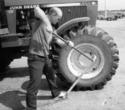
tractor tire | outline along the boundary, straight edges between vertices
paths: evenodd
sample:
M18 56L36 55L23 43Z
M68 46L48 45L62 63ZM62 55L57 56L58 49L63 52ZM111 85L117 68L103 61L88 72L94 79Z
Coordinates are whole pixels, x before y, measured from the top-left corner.
M69 83L73 83L80 74L84 73L82 77L78 83L77 86L82 88L86 88L91 90L100 89L105 85L107 81L111 80L112 76L116 73L116 69L118 68L119 56L119 52L117 48L117 46L112 37L110 37L108 33L103 30L99 28L88 26L83 29L82 33L78 34L76 32L75 38L69 37L74 43L75 44L75 48L80 51L84 54L90 58L91 59L89 59L78 52L72 48L68 46L66 46L60 50L60 52L58 60L59 68L58 73L60 73L59 76L62 77L63 81L64 79ZM70 35L69 33L67 36ZM93 61L89 60L92 59Z

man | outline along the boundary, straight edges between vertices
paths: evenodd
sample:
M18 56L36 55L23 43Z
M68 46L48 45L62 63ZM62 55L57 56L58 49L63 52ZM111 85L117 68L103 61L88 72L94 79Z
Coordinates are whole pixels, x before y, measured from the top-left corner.
M52 34L53 30L52 25L53 25L57 24L62 17L63 14L60 8L54 7L49 10L46 15L44 12L40 7L36 7L35 9L34 7L34 13L35 17L39 19L40 20L35 20L35 22L33 22L31 28L32 26L32 36L29 48L29 54L28 61L30 76L30 80L29 85L27 89L26 99L27 109L28 110L36 110L37 108L37 97L38 89L41 83L41 78L44 67L48 68L47 67L47 65L45 66L46 61L47 57L49 54L50 45L53 38L52 39ZM47 79L49 83L50 87L51 88L53 97L64 95L63 93L59 91L57 86L54 81L53 69L51 67L49 74L46 74ZM65 43L63 42L58 39L57 38L57 44L58 42L61 45ZM69 44L71 43L70 41Z

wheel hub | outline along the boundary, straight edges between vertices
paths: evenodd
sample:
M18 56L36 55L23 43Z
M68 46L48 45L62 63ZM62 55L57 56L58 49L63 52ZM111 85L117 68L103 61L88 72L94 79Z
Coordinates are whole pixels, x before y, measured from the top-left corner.
M84 66L86 68L91 66L92 62L92 61L89 60L89 59L82 55L80 55L79 58L79 60L78 60L81 66ZM84 53L84 54L93 60L92 56L87 53Z
M104 64L104 57L101 50L96 46L92 44L86 43L82 44L80 44L75 47L76 48L80 51L82 52L87 56L93 60L94 61L92 61L75 50L73 49L71 50L67 58L67 64L70 71L73 75L78 76L82 73L85 72L85 73L82 78L84 79L88 79L92 78L96 76L100 73L103 68ZM87 73L86 71L87 69Z

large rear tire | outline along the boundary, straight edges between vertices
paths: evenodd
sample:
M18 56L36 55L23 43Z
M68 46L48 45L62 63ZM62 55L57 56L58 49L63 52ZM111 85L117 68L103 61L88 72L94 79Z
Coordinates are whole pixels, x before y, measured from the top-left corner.
M119 52L117 48L117 46L112 37L109 36L106 32L99 28L86 26L84 29L80 34L75 33L75 38L69 37L75 44L75 48L82 52L93 60L93 62L79 53L75 50L74 49L67 46L64 48L62 48L60 53L58 62L59 64L59 70L60 76L68 82L73 83L79 75L83 73L84 71L84 74L81 79L78 83L77 86L79 86L83 88L96 89L102 88L106 83L107 81L111 80L112 76L116 73L116 70L118 66L119 56L118 57ZM67 36L70 35L69 33Z

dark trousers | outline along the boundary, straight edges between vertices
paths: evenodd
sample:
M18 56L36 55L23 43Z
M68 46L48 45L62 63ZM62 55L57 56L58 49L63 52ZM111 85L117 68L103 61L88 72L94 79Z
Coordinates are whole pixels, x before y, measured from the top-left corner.
M36 55L30 55L28 59L29 70L30 76L30 81L27 89L26 100L27 107L30 108L27 110L30 110L31 107L31 110L36 110L37 106L37 96L38 90L40 86L41 83L42 85L41 78L41 77L43 73L44 72L46 76L46 78L48 82L49 86L51 90L52 95L53 97L58 95L60 91L56 83L55 74L54 70L53 70L52 66L48 65L48 63L46 63L46 61L44 57L40 57Z

